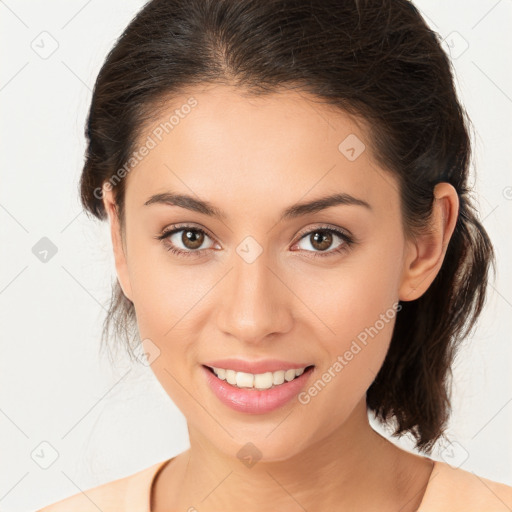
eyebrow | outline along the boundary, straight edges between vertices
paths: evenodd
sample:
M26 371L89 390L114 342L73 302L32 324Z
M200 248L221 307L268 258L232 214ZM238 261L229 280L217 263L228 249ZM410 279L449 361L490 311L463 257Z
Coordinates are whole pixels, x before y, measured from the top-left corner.
M345 193L337 193L307 202L297 203L289 207L282 212L281 220L286 220L318 212L333 206L340 205L351 205L362 206L372 211L371 205L364 200L356 198L349 194ZM226 213L222 210L214 206L210 202L195 198L189 195L168 192L153 195L143 204L146 206L153 204L163 204L171 206L178 206L196 212L214 217L227 219Z

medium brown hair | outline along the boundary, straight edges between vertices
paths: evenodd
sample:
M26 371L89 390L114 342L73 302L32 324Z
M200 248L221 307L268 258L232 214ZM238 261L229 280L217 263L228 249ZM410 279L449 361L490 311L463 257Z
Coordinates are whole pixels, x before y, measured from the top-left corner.
M197 84L231 84L257 95L269 94L283 87L307 92L325 103L368 122L370 146L379 164L398 179L404 228L408 237L426 230L432 210L434 185L447 181L456 189L459 199L459 214L441 269L426 292L414 301L402 301L386 359L367 393L367 407L383 422L396 421L394 436L411 432L419 449L429 454L435 442L443 435L450 414L451 365L460 343L470 332L484 305L489 268L494 266L494 252L487 233L477 217L468 180L471 151L469 135L470 120L457 98L450 60L442 48L440 36L430 30L416 7L409 0L154 0L147 3L126 28L105 60L96 81L86 127L87 151L80 185L83 207L99 219L106 219L100 188L129 160L142 126L154 117L170 98ZM126 341L129 349L138 341L133 303L125 297L116 281L102 339L108 342L111 334ZM119 217L123 220L125 180L121 179L113 188Z

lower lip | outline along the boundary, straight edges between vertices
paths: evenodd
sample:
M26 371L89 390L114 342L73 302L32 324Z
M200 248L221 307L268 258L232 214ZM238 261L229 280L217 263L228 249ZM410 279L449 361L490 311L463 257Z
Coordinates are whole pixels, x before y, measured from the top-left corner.
M222 403L237 411L252 414L261 414L270 412L281 407L298 395L305 385L314 367L310 367L303 374L291 381L282 384L271 389L259 390L252 388L239 388L231 385L224 380L219 379L214 373L204 366L201 367L206 377L208 383L213 392Z

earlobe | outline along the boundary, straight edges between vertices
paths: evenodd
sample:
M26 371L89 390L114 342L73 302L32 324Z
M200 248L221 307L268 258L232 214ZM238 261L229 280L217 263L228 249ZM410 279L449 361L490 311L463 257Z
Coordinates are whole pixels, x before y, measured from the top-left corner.
M129 300L133 302L126 253L126 248L123 242L117 206L111 187L103 186L102 193L104 207L109 219L112 244L115 262L116 271L119 283L124 294Z
M440 270L445 256L449 241L455 228L459 209L459 202L457 192L451 184L443 182L436 185L434 189L434 202L430 225L428 231L406 244L406 251L401 285L399 291L399 300L404 301L412 301L423 295L432 283Z

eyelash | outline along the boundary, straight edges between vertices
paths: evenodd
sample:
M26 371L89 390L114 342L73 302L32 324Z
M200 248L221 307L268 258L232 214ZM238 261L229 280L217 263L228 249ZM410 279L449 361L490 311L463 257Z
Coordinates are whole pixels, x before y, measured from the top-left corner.
M312 254L307 257L319 257L324 258L340 254L348 250L356 243L355 239L343 231L339 229L328 226L318 226L318 227L300 234L298 241L316 232L326 232L333 233L343 240L342 244L334 250L326 251L305 251ZM190 230L199 233L203 233L213 240L213 238L206 230L190 225L174 225L165 229L161 234L154 237L163 243L167 251L179 256L190 257L195 257L200 253L209 249L193 250L185 251L177 248L169 243L168 238L175 233L182 231Z

